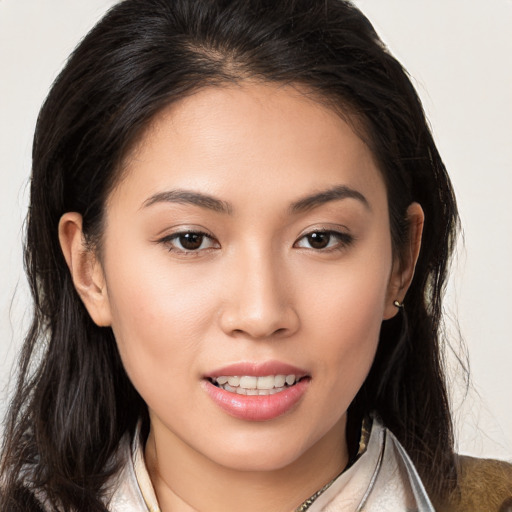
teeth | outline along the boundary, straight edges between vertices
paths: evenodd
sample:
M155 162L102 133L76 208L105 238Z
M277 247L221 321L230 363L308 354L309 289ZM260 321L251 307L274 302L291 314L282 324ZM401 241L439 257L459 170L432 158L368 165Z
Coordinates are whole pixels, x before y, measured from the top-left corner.
M276 387L275 381L275 377L273 376L262 376L264 377L259 377L257 383L257 388L260 390L269 390L275 387ZM279 387L281 386L276 386Z
M278 375L276 376L275 377L275 381L274 385L277 389L277 387L282 387L284 386L286 381L286 377L283 375Z
M271 375L258 377L254 376L220 376L212 379L218 386L227 391L239 394L255 396L257 395L262 396L274 394L283 391L288 386L294 385L298 379L294 374L289 375Z
M247 389L257 389L258 387L258 380L260 380L256 377L250 376L243 376L239 378L239 386L244 388Z
M231 376L229 377L228 378L228 382L230 386L235 387L239 386L240 380L241 379L237 376Z

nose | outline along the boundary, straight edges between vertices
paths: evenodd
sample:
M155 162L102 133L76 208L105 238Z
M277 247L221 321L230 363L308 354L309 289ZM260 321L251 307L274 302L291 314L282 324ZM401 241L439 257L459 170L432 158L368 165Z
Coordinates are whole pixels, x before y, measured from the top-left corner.
M277 258L252 251L249 255L238 259L236 264L231 266L226 284L226 296L220 316L221 329L230 336L245 336L257 339L289 336L298 330L300 322L299 316L293 304L293 288L283 263L276 261ZM239 264L241 259L244 264Z

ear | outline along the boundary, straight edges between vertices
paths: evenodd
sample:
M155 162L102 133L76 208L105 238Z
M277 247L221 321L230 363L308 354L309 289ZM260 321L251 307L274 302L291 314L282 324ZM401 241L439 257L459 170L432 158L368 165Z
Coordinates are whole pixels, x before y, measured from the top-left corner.
M93 321L99 326L111 326L111 315L106 284L102 267L94 251L87 247L82 228L82 216L75 212L67 212L60 218L58 231L60 244L63 254L69 268L75 288L81 298Z
M400 254L395 256L393 267L389 282L383 319L389 319L397 314L398 309L394 304L395 301L402 303L413 278L416 263L419 255L424 221L424 213L421 206L415 202L410 204L407 210L408 232L408 239Z

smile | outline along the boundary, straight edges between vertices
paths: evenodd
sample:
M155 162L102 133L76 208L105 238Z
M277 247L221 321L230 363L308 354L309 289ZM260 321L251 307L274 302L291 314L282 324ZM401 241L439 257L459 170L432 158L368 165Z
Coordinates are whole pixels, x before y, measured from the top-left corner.
M209 379L211 383L217 387L229 392L241 395L254 396L266 396L276 394L284 391L299 382L302 379L293 374L287 375L277 375L255 376L246 375L242 376L220 376Z

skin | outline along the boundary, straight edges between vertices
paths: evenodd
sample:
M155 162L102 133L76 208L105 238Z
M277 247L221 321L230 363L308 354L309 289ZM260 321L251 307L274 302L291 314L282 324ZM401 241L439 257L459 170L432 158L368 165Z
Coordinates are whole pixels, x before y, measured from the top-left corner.
M365 379L375 355L381 322L397 313L392 300L402 300L411 281L419 249L423 216L419 204L409 206L410 240L399 261L392 251L385 184L368 147L340 116L291 87L249 83L239 86L207 88L159 113L125 162L125 174L108 200L101 258L85 249L79 213L69 212L62 217L59 228L60 241L77 289L94 322L113 329L127 374L148 405L152 427L144 455L162 511L291 510L343 470L348 460L345 432L347 408ZM305 369L311 381L299 402L282 416L266 421L246 421L227 414L204 391L204 374L236 362L262 362L275 359ZM225 213L195 204L163 200L162 195L176 189L211 195L225 205ZM338 198L293 210L291 206L306 197L336 187L349 187L357 197ZM207 233L198 249L185 251L173 234L200 230ZM333 230L343 235L323 235L328 247L313 247L307 233Z

